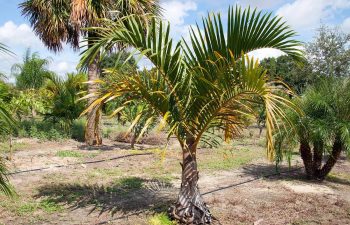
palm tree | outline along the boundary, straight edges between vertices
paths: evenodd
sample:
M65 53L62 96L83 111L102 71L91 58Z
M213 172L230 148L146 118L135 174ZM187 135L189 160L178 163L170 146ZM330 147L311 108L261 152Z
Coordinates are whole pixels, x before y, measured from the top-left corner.
M325 78L307 90L300 100L299 98L296 102L305 113L302 117L292 112L287 113L289 121L293 123L294 129L287 130L279 132L276 144L283 147L288 143L290 147L283 150L277 152L281 154L293 150L294 145L299 145L299 149L304 165L306 173L308 179L324 180L337 161L343 149L350 153L350 95L349 91L350 85L350 79Z
M53 74L48 77L48 81L46 85L46 89L52 97L52 101L53 103L49 113L45 115L46 119L50 119L61 124L62 127L67 131L72 125L74 120L78 118L80 114L84 109L84 104L87 104L82 101L78 101L78 94L86 91L86 84L83 83L86 82L87 78L86 74L82 73L75 74L73 73L68 73L65 80Z
M282 106L293 106L289 100L282 95L285 91L277 81L269 81L264 70L259 67L257 61L250 58L245 54L253 50L267 47L278 49L296 59L301 59L301 53L298 49L300 43L292 38L296 34L277 17L255 10L247 9L242 11L240 7L228 9L227 31L224 26L220 14L211 14L203 20L203 33L198 26L190 30L190 42L184 41L176 43L169 36L170 26L153 19L150 25L146 27L142 25L142 19L135 17L129 17L119 23L111 23L105 28L98 30L101 35L94 46L90 48L84 53L81 63L83 65L94 59L101 48L109 48L120 42L127 43L145 55L153 64L155 68L151 71L127 76L119 75L112 88L101 93L100 98L90 105L86 112L100 107L102 102L121 97L128 96L127 100L115 111L119 111L129 104L131 99L141 99L149 105L154 111L151 118L155 119L162 115L162 123L168 124L169 134L176 136L181 146L183 155L181 188L176 202L169 210L171 217L177 219L186 224L203 224L211 222L211 216L208 208L201 197L197 183L199 178L196 157L198 144L202 141L207 141L214 129L223 131L226 140L232 138L240 131L247 116L255 115L253 108L255 104L262 102L266 111L267 143L268 155L273 158L273 146L272 131L275 127L278 116L283 117Z
M109 18L116 20L128 15L133 14L144 15L142 20L147 21L147 14L159 15L160 11L158 0L139 0L137 1L131 0L42 0L27 0L20 4L23 15L29 18L29 20L35 32L48 48L56 52L61 51L64 43L70 44L74 50L79 50L79 37L90 37L86 47L92 46L95 38L99 35L95 31L91 30L88 31L83 28L95 26L100 26L100 20L103 18ZM100 123L101 115L100 111L93 110L89 112L85 138L88 145L98 145L102 143ZM100 57L97 53L95 57L88 66L88 81L98 80L100 72ZM97 83L89 82L88 87L89 94L96 92L99 87ZM88 100L90 105L96 98L93 97ZM119 42L117 46L122 46Z
M5 108L0 101L0 133L8 133L15 127L15 123L13 119L6 109ZM11 186L9 185L7 175L7 170L4 159L3 159L0 154L0 192L4 193L6 195L10 196L14 194L14 192ZM0 43L0 54L14 54L8 50L6 45Z
M16 79L16 86L20 89L38 89L43 86L46 78L51 72L47 68L51 60L50 58L41 58L37 52L31 53L31 50L28 48L25 53L23 58L23 62L14 64L11 68L11 73Z

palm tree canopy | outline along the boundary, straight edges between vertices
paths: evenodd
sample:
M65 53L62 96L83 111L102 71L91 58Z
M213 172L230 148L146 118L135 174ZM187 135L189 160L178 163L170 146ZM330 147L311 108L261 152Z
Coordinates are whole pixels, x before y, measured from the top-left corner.
M273 82L268 81L265 71L261 69L256 61L247 57L245 53L262 48L275 48L297 59L301 59L302 55L299 49L300 43L292 38L296 34L278 18L249 8L242 12L241 7L229 8L227 27L226 32L220 14L210 14L203 22L203 34L197 25L197 31L191 29L190 42L184 41L176 43L170 38L170 25L165 25L154 18L149 26L143 26L142 19L136 16L127 18L119 23L111 22L105 27L98 30L101 35L95 45L87 50L82 58L81 65L87 64L101 48L109 49L121 41L129 44L149 59L154 64L155 69L132 76L120 76L113 89L100 93L102 97L91 104L87 111L96 106L100 103L126 94L146 100L163 118L170 126L170 133L176 135L182 143L189 136L193 137L196 143L212 128L219 128L223 130L226 138L230 138L238 132L242 125L243 117L253 114L252 106L259 98L264 102L267 114L268 142L268 149L272 149L272 135L271 131L275 126L277 116L285 116L280 106L292 105L290 101L279 94L282 89Z
M11 69L12 75L14 75L16 79L16 86L21 89L38 89L44 85L45 77L52 72L48 71L48 66L51 60L50 58L40 58L37 52L31 53L30 49L27 49L23 58L23 63L18 63L13 65Z
M117 19L132 14L137 14L141 15L149 13L154 13L155 15L159 15L160 11L158 0L143 0L139 1L129 0L27 0L19 5L22 11L22 15L28 18L36 34L50 50L57 52L62 50L64 44L70 44L74 50L79 50L79 42L81 35L86 36L87 30L81 29L90 26L98 26L101 19L106 18Z

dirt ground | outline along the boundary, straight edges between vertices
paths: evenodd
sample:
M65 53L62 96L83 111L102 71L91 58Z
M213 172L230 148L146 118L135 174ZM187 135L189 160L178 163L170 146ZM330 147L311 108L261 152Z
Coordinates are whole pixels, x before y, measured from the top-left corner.
M22 143L13 156L10 166L10 171L15 173L11 175L10 179L18 194L18 198L10 199L0 196L0 224L12 225L23 224L120 224L124 225L149 224L149 218L158 213L165 212L168 206L175 200L180 180L180 152L174 143L166 149L154 146L138 145L136 150L130 150L129 145L106 140L104 146L97 148L88 148L81 143L71 140L59 142L41 142L37 140L21 139L16 143ZM256 225L289 224L314 224L335 225L350 224L350 162L344 156L336 166L327 180L321 183L305 181L299 156L295 156L292 167L281 166L280 174L276 174L275 166L264 159L263 141L254 134L249 136L224 146L216 151L204 148L199 150L200 187L204 198L216 219L213 224L252 224Z

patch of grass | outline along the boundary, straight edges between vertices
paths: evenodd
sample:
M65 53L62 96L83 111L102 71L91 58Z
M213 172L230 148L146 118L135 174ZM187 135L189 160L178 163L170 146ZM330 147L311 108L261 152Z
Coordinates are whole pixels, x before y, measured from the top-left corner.
M174 221L171 221L169 217L164 213L158 213L160 214L156 214L151 217L150 217L148 221L150 225L176 225L179 224Z
M25 149L26 146L28 146L24 143L20 143L14 142L16 143L12 143L12 152L13 152ZM7 153L11 152L10 151L10 149L9 142L4 142L0 143L0 152Z
M327 175L327 180L333 182L337 183L350 184L350 174L346 173L331 173Z
M76 151L68 150L60 150L62 151L58 151L56 154L57 157L66 158L64 157L69 157L80 158L85 156L81 153Z
M48 213L59 212L63 211L63 207L51 199L45 199L41 201L40 200L39 207L40 208L44 211Z
M232 169L237 168L250 162L255 159L262 157L263 153L262 151L246 149L245 147L241 149L226 149L212 150L214 151L211 155L205 156L199 160L199 169L202 170L214 171L219 170L228 170Z
M123 178L119 179L115 182L116 186L120 187L121 189L128 190L134 190L141 189L143 185L144 180L140 178L136 177L126 177L128 178Z
M37 210L38 209L38 205L36 203L30 202L26 202L21 204L20 204L17 209L16 212L17 214L22 216L23 215L31 214Z
M91 179L96 178L100 179L104 178L119 177L123 175L123 171L119 168L112 168L108 169L104 168L95 168L95 169L88 171L87 176L88 177Z

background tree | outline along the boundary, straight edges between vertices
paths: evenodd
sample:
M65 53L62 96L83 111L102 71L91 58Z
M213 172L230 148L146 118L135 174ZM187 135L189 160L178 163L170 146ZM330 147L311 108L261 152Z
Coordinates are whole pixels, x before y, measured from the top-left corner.
M101 36L95 45L87 50L82 60L82 64L87 63L97 55L102 47L108 47L120 42L127 43L145 55L155 66L154 72L136 74L132 76L119 76L112 88L102 93L100 98L90 105L87 111L101 106L101 102L128 95L130 99L142 99L156 112L149 118L163 116L163 122L169 125L169 135L176 136L182 148L182 178L180 191L176 203L169 210L171 217L187 224L203 224L211 222L211 216L208 208L201 197L198 187L197 150L198 145L208 131L216 128L223 131L225 139L229 139L235 136L242 127L243 122L247 115L255 115L253 108L256 99L261 99L266 108L267 132L267 147L270 155L273 151L272 131L275 126L275 118L284 114L279 105L290 105L289 100L279 95L279 91L284 91L274 82L268 81L263 69L254 60L246 59L242 53L247 53L253 50L266 47L276 48L297 59L301 57L300 52L297 47L301 44L292 38L295 34L287 25L282 24L281 19L268 14L248 9L243 11L238 7L229 9L226 32L220 15L210 14L203 22L203 29L198 27L191 30L191 42L175 43L169 36L169 26L165 26L160 22L153 20L150 26L143 26L142 19L135 17L127 18L120 23L109 23L109 27L99 30ZM123 105L128 105L130 101L125 101ZM240 66L237 66L237 61L241 61Z
M305 90L308 85L313 82L315 77L312 72L310 64L305 60L301 63L295 61L291 56L283 55L276 58L270 57L272 58L267 58L263 59L260 63L262 67L266 69L269 76L273 79L280 79L284 82L294 91L298 94L302 94Z
M319 76L327 76L342 77L349 76L350 72L350 33L344 33L338 28L332 28L322 25L319 29L313 42L306 45L307 59L311 66L313 72Z
M128 15L133 14L143 15L143 21L147 21L147 14L159 15L160 11L158 0L144 0L140 1L128 0L95 0L91 1L85 0L27 0L20 4L23 15L27 17L35 32L48 48L56 52L62 50L64 42L70 44L74 50L79 50L79 37L90 37L86 47L93 46L94 39L99 35L92 30L82 29L89 27L100 26L100 19L105 18L109 18L116 20ZM89 111L86 133L86 143L90 145L98 145L102 143L101 130L101 112L97 111ZM100 74L100 57L98 53L93 60L91 60L88 66L88 80L91 81L98 79ZM89 82L87 91L91 94L99 89L98 83ZM96 99L92 96L89 100L89 105ZM121 42L116 45L121 47Z
M31 53L31 49L27 49L24 55L22 63L18 63L13 65L11 69L12 74L16 79L16 87L23 90L28 89L35 89L37 90L44 85L46 77L51 73L48 69L48 66L50 62L49 58L43 59L45 58L41 58L37 52Z
M309 179L314 179L323 180L331 170L339 157L342 150L350 151L350 92L348 91L350 87L350 79L345 79L328 78L320 81L316 84L308 89L300 100L296 100L296 102L306 114L301 117L293 112L288 113L289 120L293 123L294 129L290 129L278 134L280 136L276 145L283 146L283 143L287 143L290 146L285 151L292 151L294 146L298 144L300 153L304 163L306 174Z
M87 78L86 74L82 73L75 74L73 73L68 73L66 79L62 79L56 75L52 75L48 77L48 83L46 84L46 88L51 96L52 105L48 113L46 113L45 118L51 120L55 123L59 123L67 132L71 127L74 120L78 118L81 113L84 109L86 102L82 101L78 101L79 96L82 92L86 92L86 84Z

